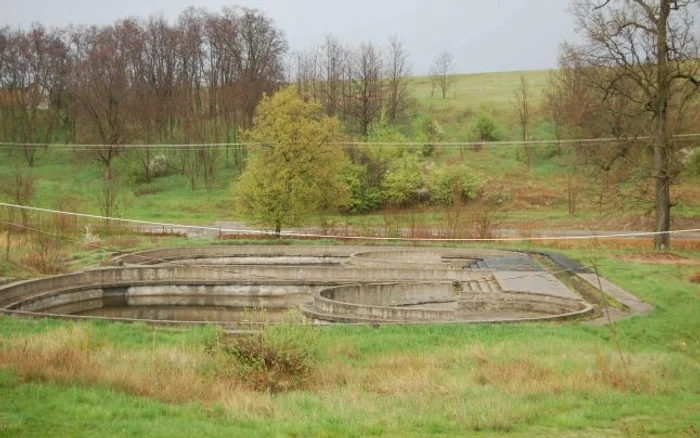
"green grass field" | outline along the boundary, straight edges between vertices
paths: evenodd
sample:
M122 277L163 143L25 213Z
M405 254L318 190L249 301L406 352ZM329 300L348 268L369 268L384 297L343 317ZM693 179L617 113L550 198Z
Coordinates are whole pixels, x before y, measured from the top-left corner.
M652 314L615 323L614 329L573 323L546 324L354 327L334 327L318 330L319 365L310 382L300 390L275 394L257 392L230 380L220 381L209 372L203 344L217 335L213 329L170 331L145 326L98 323L80 324L52 321L29 321L0 317L0 396L0 433L4 436L190 436L194 433L211 436L450 436L477 433L484 436L693 436L700 421L700 286L688 280L697 269L691 266L636 264L620 260L616 251L600 250L574 250L567 253L586 262L595 256L604 275L657 307ZM25 352L20 361L34 371L11 366L9 351L19 347ZM128 373L120 374L120 364L128 364ZM228 391L216 392L222 384Z
M431 95L432 85L429 77L413 77L409 83L409 91L418 103L422 111L431 114L444 127L447 140L469 140L468 126L471 119L479 110L484 110L492 114L498 123L503 139L517 139L519 135L514 127L516 122L514 93L520 85L520 75L524 76L528 84L533 113L541 102L543 89L547 82L550 72L545 70L518 72L506 72L456 75L446 99L442 99L439 88Z

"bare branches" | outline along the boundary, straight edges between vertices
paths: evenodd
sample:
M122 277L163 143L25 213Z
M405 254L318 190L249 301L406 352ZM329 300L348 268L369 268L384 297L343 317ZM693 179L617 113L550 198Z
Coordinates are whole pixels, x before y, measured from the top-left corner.
M671 202L669 188L674 176L673 166L675 150L669 138L673 135L673 129L682 125L676 122L684 117L684 109L698 88L698 73L700 69L700 46L697 40L697 27L694 21L698 6L698 1L651 0L607 1L595 7L585 0L576 0L573 9L580 30L588 42L585 46L576 48L586 68L584 72L590 83L599 90L602 107L610 116L612 133L622 138L630 132L626 127L639 127L648 129L653 142L653 160L650 173L655 185L657 231L669 231ZM670 242L668 235L659 234L655 241L656 249L668 249Z
M453 83L455 70L453 55L445 51L443 51L436 56L430 69L430 75L433 86L433 91L436 87L440 88L443 100L447 98L447 95Z
M3 139L26 143L52 142L51 131L63 121L70 141L82 140L102 144L90 157L103 164L106 179L111 178L111 162L123 153L122 144L129 142L210 142L230 141L238 135L239 130L251 126L255 109L263 94L275 91L283 80L282 60L287 50L286 40L273 21L257 10L241 8L223 10L218 14L191 7L182 13L175 24L157 16L144 21L133 19L121 20L110 26L70 27L49 32L39 26L13 32L5 28L0 29L0 107ZM208 185L213 180L216 156L201 154L194 158ZM27 147L23 149L29 164L33 163L35 148ZM149 156L143 156L144 167L148 168Z
M610 2L610 0L605 0L603 3L597 6L593 7L594 10L598 10L603 8L609 4Z
M405 111L408 97L407 82L410 75L411 69L408 59L408 54L403 44L396 36L391 36L390 41L388 55L387 81L388 95L388 120L393 123L400 119Z

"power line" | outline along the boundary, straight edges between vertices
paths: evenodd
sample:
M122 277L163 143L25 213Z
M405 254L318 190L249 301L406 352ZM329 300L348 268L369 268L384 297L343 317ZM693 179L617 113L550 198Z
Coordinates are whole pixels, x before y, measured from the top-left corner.
M278 234L272 231L255 229L236 229L221 227L191 225L167 223L124 218L117 218L98 215L63 211L43 208L4 203L0 203L0 207L85 218L134 224L139 224L155 226L173 229L188 229L247 235L258 235L276 237L311 239L362 240L368 241L407 242L523 242L569 240L585 240L638 237L650 237L660 235L669 235L700 232L700 228L664 231L641 231L607 234L601 235L565 236L542 236L526 238L517 237L503 238L427 238L352 236L345 236L326 234L283 232Z
M335 141L326 143L326 145L333 146L365 148L399 148L422 147L428 145L437 148L451 148L474 147L484 148L499 147L536 147L542 145L568 145L585 146L609 143L644 141L652 140L651 136L637 136L639 137L621 138L608 137L603 138L564 139L558 140L554 139L505 141L489 141L483 142L475 141L437 142L426 141L422 142L408 141L389 142L385 141L369 141L365 142L355 141ZM67 144L45 143L0 142L0 149L11 149L23 147L49 147L53 149L98 150L109 148L114 148L128 150L186 150L206 148L239 147L251 147L271 145L273 143L251 142L217 143L169 144ZM679 134L672 137L674 142L691 142L700 139L700 133L694 134ZM646 146L641 142L638 146Z

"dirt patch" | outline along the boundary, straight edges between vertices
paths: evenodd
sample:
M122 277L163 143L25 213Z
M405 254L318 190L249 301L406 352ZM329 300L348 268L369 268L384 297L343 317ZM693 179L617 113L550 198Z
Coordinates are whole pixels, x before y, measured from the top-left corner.
M642 252L630 254L617 255L616 258L627 261L638 262L636 263L659 264L688 265L700 265L700 259L687 257L672 253ZM700 283L700 272L697 276Z
M689 279L691 283L700 283L700 272L695 272L697 273L692 274ZM700 295L700 292L699 293Z

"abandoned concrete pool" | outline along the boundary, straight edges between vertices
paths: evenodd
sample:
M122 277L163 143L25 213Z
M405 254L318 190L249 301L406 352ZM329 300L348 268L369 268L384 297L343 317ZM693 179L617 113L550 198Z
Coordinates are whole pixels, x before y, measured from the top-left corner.
M3 313L26 317L91 318L179 325L213 323L235 328L243 325L277 321L291 309L300 309L306 319L318 324L339 323L473 323L533 321L585 318L593 312L594 306L559 280L531 255L519 252L474 249L354 246L235 246L231 245L155 250L115 257L114 266L91 269L78 273L18 282L0 288L0 309ZM604 292L612 295L634 312L652 309L604 279ZM597 277L575 265L569 272L596 286Z

